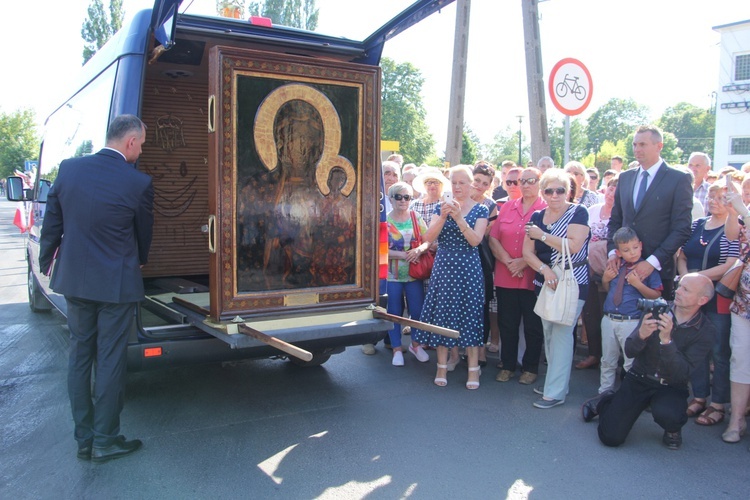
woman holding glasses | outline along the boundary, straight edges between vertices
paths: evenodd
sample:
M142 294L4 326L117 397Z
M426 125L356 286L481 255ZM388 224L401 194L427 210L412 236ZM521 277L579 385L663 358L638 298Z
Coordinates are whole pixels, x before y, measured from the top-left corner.
M551 268L562 249L563 240L568 240L573 266L573 272L579 289L578 302L575 317L580 316L588 290L589 269L587 256L590 233L588 222L589 217L587 209L581 205L567 202L570 186L569 175L561 170L549 169L542 177L540 181L543 197L547 204L547 208L533 214L527 227L523 253L525 262L537 272L534 283L537 294L543 283L554 290L558 284L558 278ZM574 346L573 331L577 323L567 326L542 319L545 352L548 363L548 367L544 386L533 390L543 396L533 404L538 408L547 409L564 403L568 392Z

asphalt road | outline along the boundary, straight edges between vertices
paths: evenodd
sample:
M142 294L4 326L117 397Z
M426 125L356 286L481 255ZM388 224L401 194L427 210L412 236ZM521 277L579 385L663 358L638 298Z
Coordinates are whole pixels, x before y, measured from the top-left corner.
M269 360L187 367L130 375L122 421L124 434L144 440L144 448L132 456L100 465L78 460L66 391L67 329L60 313L32 314L27 305L23 237L11 223L15 206L2 200L0 210L0 499L35 498L191 498L520 498L748 498L749 438L738 445L726 445L719 439L724 425L706 428L688 422L683 431L684 445L680 451L668 451L661 443L662 432L647 413L640 418L625 445L612 450L597 440L595 423L586 424L580 419L579 404L597 391L598 371L573 371L570 394L565 405L548 410L532 408L536 396L528 386L495 382L494 362L483 372L479 391L465 390L465 365L450 374L447 388L433 386L435 363L421 364L408 354L405 368L391 367L389 353L379 346L377 356L364 356L357 347L335 356L321 368L302 369L283 361Z

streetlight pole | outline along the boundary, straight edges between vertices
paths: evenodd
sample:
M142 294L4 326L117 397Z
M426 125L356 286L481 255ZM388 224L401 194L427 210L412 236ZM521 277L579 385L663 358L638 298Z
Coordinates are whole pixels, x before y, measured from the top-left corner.
M518 144L518 166L522 168L522 123L523 115L517 115L518 121L519 121Z

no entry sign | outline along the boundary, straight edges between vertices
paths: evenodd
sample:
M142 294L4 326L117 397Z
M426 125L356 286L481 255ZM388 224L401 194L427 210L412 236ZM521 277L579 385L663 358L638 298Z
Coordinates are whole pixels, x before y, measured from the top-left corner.
M573 58L565 58L558 62L551 71L549 79L549 93L553 104L560 112L568 116L573 116L582 113L590 103L593 92L593 82L589 71L581 61Z

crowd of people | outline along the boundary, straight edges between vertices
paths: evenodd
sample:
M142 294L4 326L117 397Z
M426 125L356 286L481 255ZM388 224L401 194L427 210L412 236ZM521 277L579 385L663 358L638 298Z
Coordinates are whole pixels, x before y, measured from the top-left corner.
M583 403L581 412L584 422L599 418L598 435L604 445L622 445L639 415L648 409L663 432L663 444L677 450L682 442L681 429L692 416L698 425L709 426L729 421L722 440L736 444L745 435L750 396L750 241L745 222L750 223L750 163L741 168L712 169L708 154L692 153L686 166L669 166L661 157L662 133L652 125L637 128L633 143L634 160L625 170L623 157L611 157L611 168L601 173L574 160L559 168L549 156L523 167L507 160L497 168L485 161L443 169L406 163L396 154L382 165L389 235L388 312L425 323L424 329L395 326L384 341L393 350L392 365L404 366L402 335L410 335L408 350L420 363L430 361L429 350L435 350L437 363L434 384L444 388L463 357L467 362L466 389L479 389L482 368L487 366L487 352L500 355L495 381L506 383L518 375L519 384L534 386L536 408L547 409L566 403L572 369L600 369L599 394ZM573 293L570 310L579 322L551 317L538 295L561 297L559 293ZM411 277L421 260L434 255L434 263L428 279ZM573 365L576 341L588 346L588 355ZM455 330L457 338L434 333L427 324ZM735 283L718 295L714 288L736 274ZM538 381L541 362L547 363L544 378ZM374 355L376 346L364 345L363 352Z

